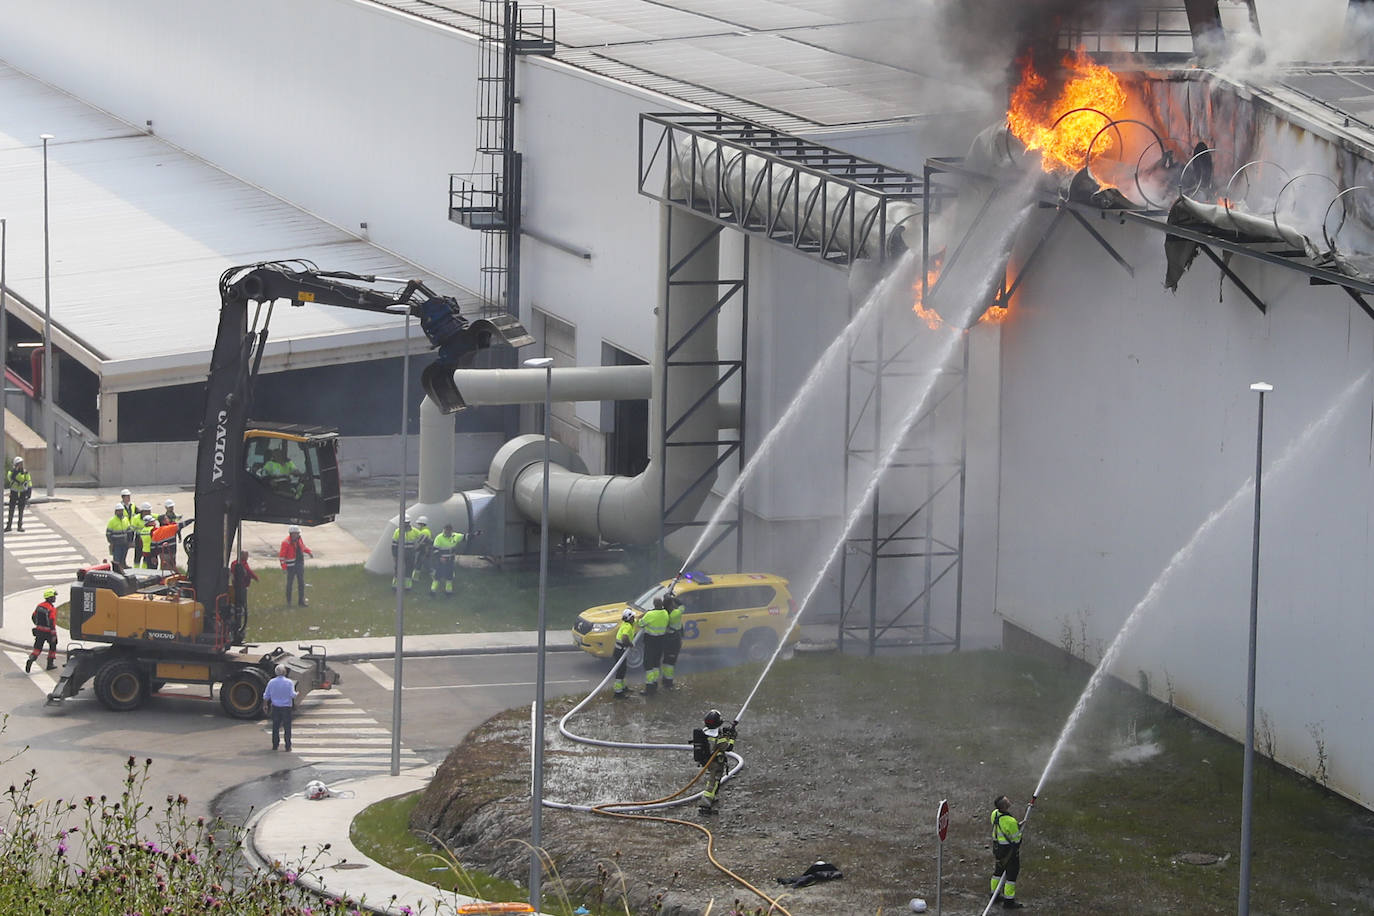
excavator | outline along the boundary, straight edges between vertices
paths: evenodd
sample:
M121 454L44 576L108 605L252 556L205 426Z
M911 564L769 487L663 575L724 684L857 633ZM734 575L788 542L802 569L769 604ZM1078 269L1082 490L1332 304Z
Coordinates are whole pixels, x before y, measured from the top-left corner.
M285 664L301 695L340 683L321 646L299 646L297 655L278 647L262 654L246 641L248 616L244 601L231 587L229 563L242 520L314 526L335 520L340 504L336 430L252 421L249 416L273 307L280 300L414 316L439 357L423 371L422 387L448 413L462 406L452 381L453 370L468 365L477 352L498 343L518 348L534 341L511 315L469 321L461 315L456 299L436 294L423 283L321 269L306 260L261 262L228 269L220 278L221 311L207 379L204 413L198 439L194 516L182 522L187 560L186 571L105 568L86 570L70 590L71 647L48 705L59 705L92 680L96 698L111 711L133 710L169 682L218 687L221 706L230 717L253 720L261 715L261 695L276 666ZM385 292L371 287L375 284L404 284L399 291Z

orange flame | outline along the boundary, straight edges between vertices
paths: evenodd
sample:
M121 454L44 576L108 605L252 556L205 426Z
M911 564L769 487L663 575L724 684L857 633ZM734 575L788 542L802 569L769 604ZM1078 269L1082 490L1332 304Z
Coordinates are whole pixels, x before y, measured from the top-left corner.
M1044 76L1036 72L1029 54L1022 63L1022 80L1013 91L1007 117L1009 131L1022 142L1028 150L1041 150L1042 168L1047 172L1059 170L1077 171L1085 165L1089 145L1106 124L1098 110L1113 120L1123 115L1127 99L1119 79L1107 67L1094 63L1081 50L1063 60L1063 67L1072 74L1054 99L1047 98L1048 84ZM1111 150L1118 140L1112 131L1101 136L1093 147L1094 155ZM1097 111L1081 111L1065 114L1080 108L1091 108Z
M931 330L936 330L943 326L943 319L935 310L926 308L923 303L922 285L916 282L913 286L914 299L913 310L918 317L925 322ZM933 289L939 277L944 254L940 254L931 259L931 266L927 272L925 286L927 290Z
M1005 323L1010 317L1010 306L994 305L986 310L979 320L979 323L984 324L999 325Z

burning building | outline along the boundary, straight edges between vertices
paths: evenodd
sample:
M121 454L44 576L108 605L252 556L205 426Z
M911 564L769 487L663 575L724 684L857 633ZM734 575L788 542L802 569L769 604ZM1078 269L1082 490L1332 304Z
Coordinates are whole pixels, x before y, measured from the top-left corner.
M681 518L658 487L637 486L668 539L694 534L813 377L883 270L910 260L901 310L849 351L847 372L826 375L791 439L744 489L711 566L774 570L801 584L822 576L807 613L877 647L885 635L950 649L1030 637L1095 662L1137 606L1141 612L1113 672L1233 736L1241 733L1251 534L1244 485L1253 470L1257 420L1253 381L1273 383L1266 416L1258 706L1273 726L1276 758L1374 806L1362 696L1374 587L1369 580L1374 266L1370 266L1374 71L1362 63L1280 66L1258 59L1246 23L1265 25L1265 3L1107 4L1111 17L1074 18L1093 4L1071 0L987 0L943 5L950 17L984 17L955 33L911 3L714 4L552 2L562 31L519 63L518 115L475 108L470 91L501 41L483 31L508 5L490 0L335 0L190 8L170 0L121 5L0 0L8 20L0 57L122 117L102 143L160 142L141 125L254 184L437 274L471 285L510 273L522 281L499 306L518 311L556 368L631 370L621 395L581 388L551 412L569 496L595 475L635 481L652 458L709 451ZM499 144L481 132L496 122L518 131L526 196L514 234L521 264L490 263L475 224L509 215L452 194L449 172ZM864 480L899 425L903 390L937 375L927 415L958 434L918 440L892 464L904 475L869 494ZM1005 115L989 128L982 96L938 71L935 50L963 53L965 38L985 71L1007 71ZM710 263L692 265L702 312L669 333L661 300L686 288L660 241L679 227L683 255L710 248ZM647 407L694 328L710 328L679 361L707 381L664 398L698 410L687 438ZM538 449L522 447L485 478L494 488L536 493ZM264 15L307 66L280 66L262 80ZM860 517L835 569L817 570L816 545L858 508ZM605 541L620 532L601 515L596 499L553 501ZM232 253L260 251L249 232L206 253L211 278ZM913 65L909 36L933 36L930 58ZM936 352L954 339L950 365L924 364L910 354ZM504 526L529 542L534 519L511 512ZM79 296L59 288L54 311L60 325ZM32 113L11 135L36 136L49 123ZM264 113L286 110L292 129L263 129ZM127 194L165 186L141 169ZM536 428L529 403L509 427ZM110 252L138 233L104 234Z
M1037 171L1035 212L1007 253L1010 319L1000 326L996 603L1012 642L1026 635L1097 663L1130 621L1111 672L1230 735L1243 737L1252 543L1258 534L1259 647L1256 702L1274 758L1367 805L1374 803L1359 671L1374 628L1369 578L1374 358L1374 219L1374 126L1366 112L1374 71L1363 63L1280 65L1227 55L1244 44L1211 23L1186 64L1157 53L1121 53L1122 32L1079 30L1048 72L1022 60L1005 123L987 131L967 158L931 160L940 183ZM1253 482L1261 417L1253 382L1273 384L1263 419L1263 503L1257 518ZM938 284L928 308L941 309Z

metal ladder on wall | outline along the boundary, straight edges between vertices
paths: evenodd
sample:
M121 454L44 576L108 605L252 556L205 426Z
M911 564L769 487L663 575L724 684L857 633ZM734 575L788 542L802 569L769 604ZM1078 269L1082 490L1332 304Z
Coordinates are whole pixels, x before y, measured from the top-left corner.
M514 0L480 0L480 14L476 150L489 166L479 172L450 174L449 219L481 233L480 279L481 315L485 317L519 313L519 267L522 157L515 149L515 62L520 55L552 56L555 49L555 11L543 6L522 6Z

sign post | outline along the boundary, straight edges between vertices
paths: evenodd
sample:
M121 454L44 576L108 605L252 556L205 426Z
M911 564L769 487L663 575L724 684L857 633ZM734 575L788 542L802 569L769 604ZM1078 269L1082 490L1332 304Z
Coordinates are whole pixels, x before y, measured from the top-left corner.
M942 882L943 848L947 835L949 823L949 808L947 800L942 800L939 805L937 813L937 833L938 837L937 856L936 912L938 916L942 913Z

